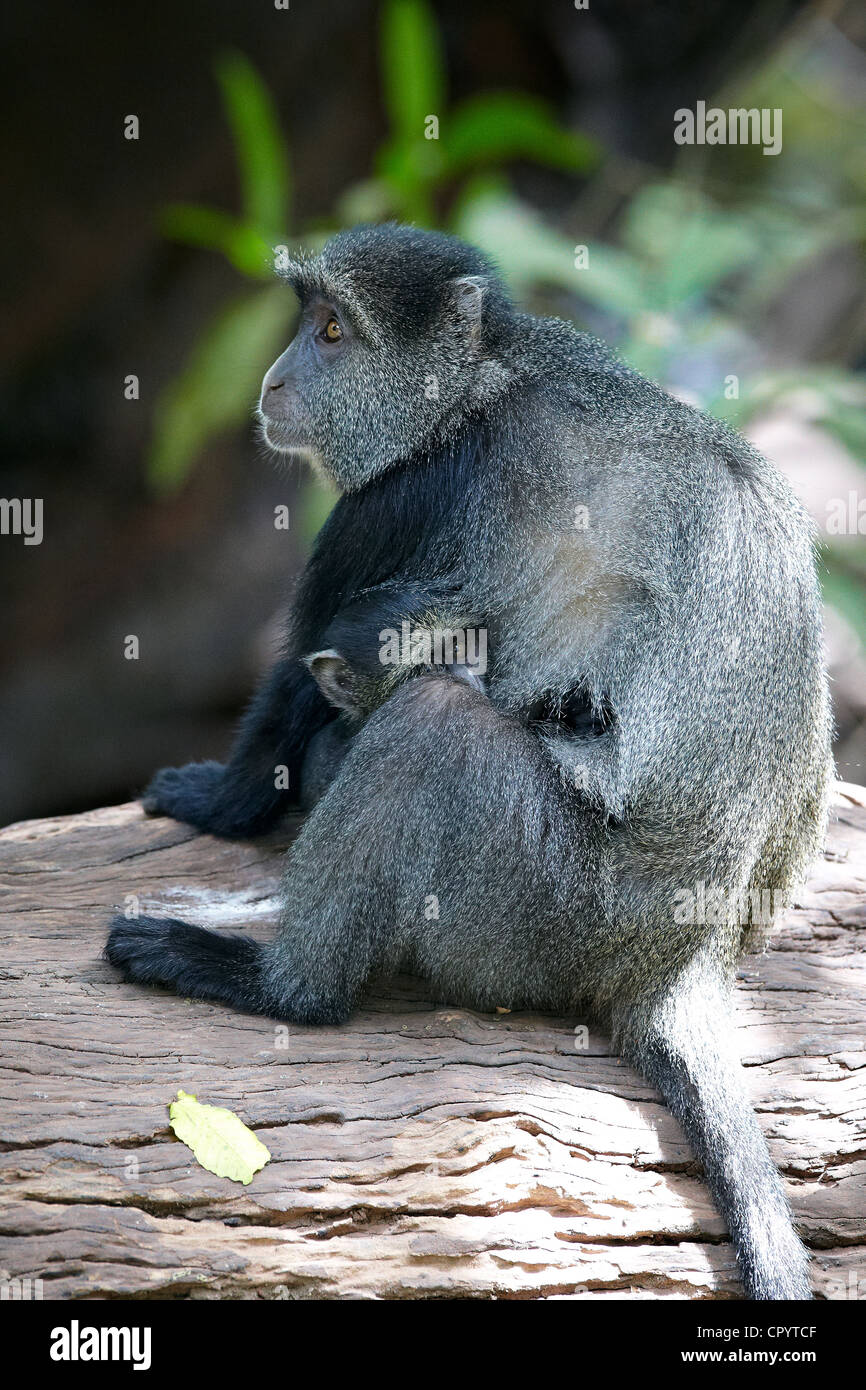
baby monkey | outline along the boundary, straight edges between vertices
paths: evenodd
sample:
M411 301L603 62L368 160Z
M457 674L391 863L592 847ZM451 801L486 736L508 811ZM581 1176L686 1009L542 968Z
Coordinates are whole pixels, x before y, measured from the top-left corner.
M302 658L320 691L339 715L312 737L304 759L299 800L303 811L310 811L334 780L355 734L400 685L415 676L439 673L443 679L454 678L485 694L487 686L480 662L474 664L454 658L460 655L459 643L436 641L437 628L412 626L413 647L398 663L388 659L383 643L386 631L382 630L374 637L354 612L349 618L338 617L326 635L337 643ZM443 658L441 663L431 658L433 653ZM450 628L447 637L456 636Z

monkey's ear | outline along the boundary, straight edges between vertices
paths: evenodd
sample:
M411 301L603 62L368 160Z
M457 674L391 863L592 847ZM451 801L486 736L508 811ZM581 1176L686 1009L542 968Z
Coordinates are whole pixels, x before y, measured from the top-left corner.
M351 669L339 652L332 648L317 652L303 659L320 690L330 704L337 708L353 712L357 711L357 705Z
M450 281L451 300L456 318L465 324L471 336L477 337L480 332L482 316L483 297L487 287L484 278L477 276L462 276Z

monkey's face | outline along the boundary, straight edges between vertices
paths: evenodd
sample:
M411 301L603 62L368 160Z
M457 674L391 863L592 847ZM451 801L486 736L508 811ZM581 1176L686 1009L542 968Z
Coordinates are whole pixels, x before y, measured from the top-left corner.
M336 298L316 295L304 302L295 339L264 376L259 408L265 442L279 451L310 453L342 489L355 490L395 461L409 457L471 388L472 335L468 330L462 343L458 315L437 325L436 333L413 341L403 327L357 321L358 306Z
M258 410L266 442L278 451L311 453L342 490L355 490L393 464L410 458L437 430L491 397L509 379L488 324L511 313L500 287L479 254L447 237L394 226L358 229L335 238L316 259L296 264L289 276L302 305L296 337L265 375Z
M340 389L339 361L351 350L354 335L345 311L323 298L317 297L303 307L295 338L267 372L263 380L259 405L259 416L265 441L279 452L321 452L321 431L318 424L329 378L332 391Z

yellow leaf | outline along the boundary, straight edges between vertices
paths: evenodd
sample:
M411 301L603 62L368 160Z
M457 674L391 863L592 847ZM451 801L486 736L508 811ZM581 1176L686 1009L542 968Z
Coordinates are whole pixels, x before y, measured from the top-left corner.
M217 1175L248 1184L256 1173L270 1160L269 1150L242 1122L234 1113L224 1108L199 1103L195 1096L179 1090L177 1100L169 1105L170 1122L176 1136L189 1147L202 1167Z

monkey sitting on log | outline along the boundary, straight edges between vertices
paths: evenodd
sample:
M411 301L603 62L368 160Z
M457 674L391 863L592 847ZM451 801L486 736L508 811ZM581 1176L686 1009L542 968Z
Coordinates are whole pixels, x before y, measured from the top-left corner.
M267 945L171 919L115 917L106 953L127 979L300 1024L340 1024L357 1006L372 973L407 968L428 978L438 999L487 1011L500 1006L594 1015L663 1095L691 1140L735 1244L747 1295L760 1299L809 1298L808 1262L733 1055L730 1009L735 961L765 926L738 908L706 920L681 905L711 887L738 905L755 893L785 902L822 846L830 766L830 722L811 522L787 483L752 447L722 424L668 395L566 322L519 313L487 258L457 239L394 224L345 231L286 273L302 307L296 338L265 375L259 408L266 441L277 451L307 455L342 491L320 534L290 614L285 650L253 700L228 761L159 771L142 798L145 808L229 838L263 834L297 798L322 732L338 716L303 658L331 649L346 658L353 611L368 643L377 601L395 621L485 630L490 653L483 685L409 667L349 731L309 799L312 810L287 854L278 938ZM431 892L440 904L435 923L423 911ZM325 639L339 619L345 645Z

